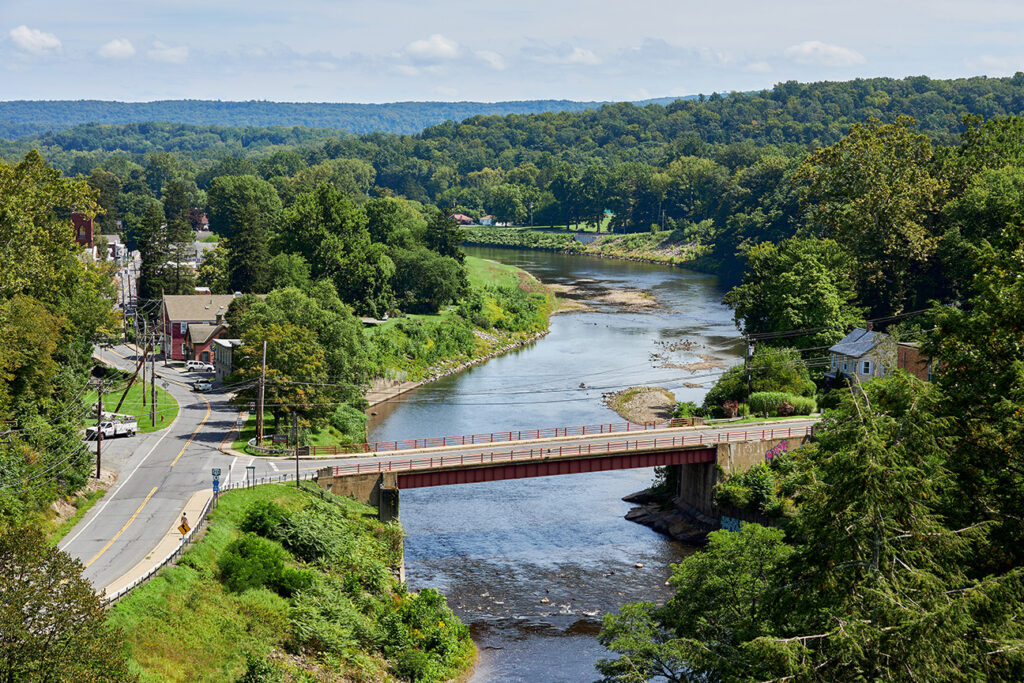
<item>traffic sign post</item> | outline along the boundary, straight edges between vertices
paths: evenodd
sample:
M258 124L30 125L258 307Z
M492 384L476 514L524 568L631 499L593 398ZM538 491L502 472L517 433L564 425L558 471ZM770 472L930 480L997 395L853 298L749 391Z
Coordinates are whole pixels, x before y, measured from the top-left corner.
M219 479L214 478L216 479L213 479L213 491L215 494L219 492Z

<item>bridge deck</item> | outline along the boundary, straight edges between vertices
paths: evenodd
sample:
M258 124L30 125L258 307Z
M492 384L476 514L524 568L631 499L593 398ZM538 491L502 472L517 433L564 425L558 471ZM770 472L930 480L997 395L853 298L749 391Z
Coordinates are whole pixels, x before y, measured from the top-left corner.
M331 469L334 477L382 472L398 472L403 482L409 482L409 487L435 485L417 481L430 481L430 478L415 479L408 476L414 473L427 473L445 470L461 470L500 469L508 474L517 470L504 470L511 464L538 462L548 463L589 460L600 460L604 469L615 469L714 461L714 456L707 460L708 455L690 456L685 455L695 451L715 452L707 447L721 444L808 436L812 428L807 426L768 429L727 431L714 433L692 433L683 435L635 439L609 440L571 445L561 444L548 447L512 448L507 450L445 455L430 455L405 459L336 465ZM661 454L667 458L677 457L682 459L678 462L657 462L653 459L645 460L648 464L614 466L611 461L620 459L627 464L626 455ZM492 478L471 481L488 481L512 477L495 473ZM703 459L685 461L687 457L699 457ZM598 471L594 469L579 469L574 471ZM577 464L570 467L582 468L587 466ZM481 477L491 475L476 474ZM564 472L550 471L555 474Z

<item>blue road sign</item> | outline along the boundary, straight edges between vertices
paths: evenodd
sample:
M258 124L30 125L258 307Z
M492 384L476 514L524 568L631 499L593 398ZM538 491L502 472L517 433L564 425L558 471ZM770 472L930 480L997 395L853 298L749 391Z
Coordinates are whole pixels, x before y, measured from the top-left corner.
M215 493L219 492L219 479L214 479L213 482L213 492Z

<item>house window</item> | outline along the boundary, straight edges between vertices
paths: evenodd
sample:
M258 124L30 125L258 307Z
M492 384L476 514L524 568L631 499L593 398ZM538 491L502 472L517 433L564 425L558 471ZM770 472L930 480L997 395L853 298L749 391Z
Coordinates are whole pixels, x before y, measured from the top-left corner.
M861 374L866 375L870 375L872 371L872 365L871 361L862 361L862 367Z
M179 330L182 335L183 335L187 332L188 324L187 322L180 322L179 325Z
M831 359L831 365L834 370L836 368L838 364L838 360L836 356L834 354Z
M181 355L184 357L186 355L185 344L181 344Z
M209 362L209 352L204 350L201 354L201 360L204 362Z

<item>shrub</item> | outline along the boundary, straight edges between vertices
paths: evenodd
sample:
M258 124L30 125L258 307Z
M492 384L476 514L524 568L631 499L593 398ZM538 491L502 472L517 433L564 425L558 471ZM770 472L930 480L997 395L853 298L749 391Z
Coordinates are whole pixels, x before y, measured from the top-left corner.
M280 582L286 556L285 551L276 543L251 533L247 533L228 545L223 552L218 565L222 582L229 591L240 592L250 589L264 586L276 588Z
M403 680L416 682L430 680L434 678L432 671L433 667L431 659L427 653L421 650L413 648L408 648L398 653L392 668L392 673Z
M672 414L672 418L684 418L694 416L700 416L704 414L704 409L692 401L678 402Z
M751 411L749 405L746 403L738 403L738 415L742 417L746 417L750 415Z
M722 410L725 417L730 418L734 418L737 416L739 408L738 409L739 403L734 400L730 400L726 401L722 404Z
M348 403L342 403L335 409L329 420L332 427L342 434L341 443L360 443L365 442L367 417L365 413Z
M791 416L794 412L794 407L789 401L784 399L780 404L778 408L778 412L779 416L786 417Z
M276 683L283 679L278 669L268 662L254 655L248 655L246 659L246 670L241 677L238 678L236 683Z
M796 396L791 396L788 400L793 409L793 414L798 415L809 415L817 410L816 401L812 398Z
M240 524L241 531L254 533L265 538L277 538L276 530L288 517L288 512L274 501L257 501L248 507Z
M760 415L768 416L777 412L782 402L788 399L789 395L781 392L757 392L750 395L749 404L751 412Z

